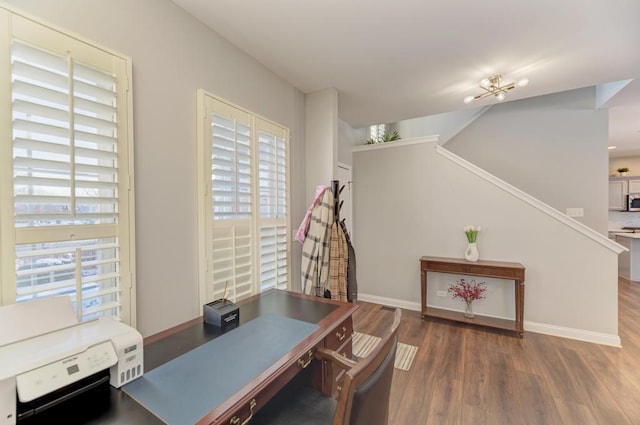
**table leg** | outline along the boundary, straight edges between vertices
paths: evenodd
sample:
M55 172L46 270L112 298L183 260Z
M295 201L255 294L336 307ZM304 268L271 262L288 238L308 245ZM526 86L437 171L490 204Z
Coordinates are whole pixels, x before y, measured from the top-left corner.
M523 323L524 301L524 282L516 279L515 284L515 293L516 301L515 299L516 313L516 326L519 337L522 338L524 335Z
M421 273L421 310L422 319L424 319L426 315L427 309L427 290L426 292L427 284L427 273L426 269L422 266Z

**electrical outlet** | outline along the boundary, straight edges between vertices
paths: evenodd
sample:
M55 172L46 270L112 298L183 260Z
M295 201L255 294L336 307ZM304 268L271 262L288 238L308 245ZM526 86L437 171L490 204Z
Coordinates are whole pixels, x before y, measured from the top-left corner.
M584 212L583 208L567 208L566 210L566 214L570 217L582 217L584 216Z
M447 294L447 292L446 291L438 290L437 292L437 296L441 297L445 297Z

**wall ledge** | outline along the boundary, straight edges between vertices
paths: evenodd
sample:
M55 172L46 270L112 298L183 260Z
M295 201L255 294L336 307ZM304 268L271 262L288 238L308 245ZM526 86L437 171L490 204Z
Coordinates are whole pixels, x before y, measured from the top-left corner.
M423 137L418 138L406 139L401 139L397 141L383 143L379 143L366 145L359 145L352 148L352 152L357 152L373 150L392 148L409 146L418 144L438 142L440 138L437 134L433 136Z

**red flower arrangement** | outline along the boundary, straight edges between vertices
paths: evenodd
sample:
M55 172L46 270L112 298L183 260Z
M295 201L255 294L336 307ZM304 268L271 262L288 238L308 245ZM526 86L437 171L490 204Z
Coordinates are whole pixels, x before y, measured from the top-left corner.
M485 282L476 283L473 279L470 283L461 277L460 281L455 284L451 284L449 288L448 287L448 292L453 293L453 298L459 298L463 300L467 303L469 303L475 300L486 298L483 295L486 290L486 286Z

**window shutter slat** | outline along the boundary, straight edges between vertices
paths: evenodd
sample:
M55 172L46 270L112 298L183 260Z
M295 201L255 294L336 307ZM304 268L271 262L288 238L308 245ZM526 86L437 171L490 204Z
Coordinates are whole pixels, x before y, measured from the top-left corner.
M55 187L68 187L69 185L68 180L49 178L27 177L18 176L14 178L14 184L17 186L32 186Z
M14 160L14 170L19 172L21 168L22 169L32 169L35 171L48 171L54 173L57 171L63 171L68 173L70 168L68 162L55 161L51 160L39 159L32 158L16 157Z
M36 100L41 103L66 107L68 106L68 102L69 96L66 90L66 86L64 91L56 90L27 82L26 81L14 80L12 86L12 90L14 98L23 99L29 99Z
M69 118L69 111L61 109L17 99L13 103L13 111L24 114L29 114L32 118L36 116L40 118L40 119L57 121L62 122L67 122Z
M67 72L67 64L65 58L50 52L29 45L18 41L14 40L11 46L12 56L13 62L20 61L24 61L37 64L42 67L58 71L64 74Z
M69 131L68 127L64 127L60 126L44 124L36 122L23 120L24 119L14 119L13 123L13 127L14 131L19 130L27 132L32 132L37 133L43 135L53 136L62 138L69 137Z
M114 93L112 90L103 88L98 86L75 80L74 83L74 95L86 99L91 99L95 101L100 103L109 105L113 104Z
M76 113L74 121L76 128L82 126L94 129L98 131L114 133L117 127L117 123L112 120L108 120L77 114Z
M112 90L115 87L117 79L112 73L107 72L81 64L82 63L74 62L74 78L90 82L95 85Z
M116 113L116 109L114 106L77 97L74 97L74 112L81 113L89 111L101 117L105 117L114 116Z

